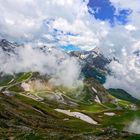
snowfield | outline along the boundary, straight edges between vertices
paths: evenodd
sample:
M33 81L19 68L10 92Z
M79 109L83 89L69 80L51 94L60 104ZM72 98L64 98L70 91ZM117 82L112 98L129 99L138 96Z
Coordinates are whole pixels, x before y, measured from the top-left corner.
M63 113L69 116L75 117L76 118L81 119L81 120L91 124L97 125L99 123L93 120L93 119L86 115L82 113L78 112L70 112L70 110L56 109L55 110L55 111Z

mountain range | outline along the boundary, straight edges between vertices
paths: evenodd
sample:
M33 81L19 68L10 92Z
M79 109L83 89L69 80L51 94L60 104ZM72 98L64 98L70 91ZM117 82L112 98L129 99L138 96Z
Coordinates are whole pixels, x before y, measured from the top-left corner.
M21 72L12 74L6 74L1 71L0 78L0 138L3 139L40 140L47 139L51 140L55 139L66 140L95 140L93 139L102 140L118 140L129 139L127 140L139 139L140 135L135 133L135 131L131 127L131 123L140 116L140 111L139 109L140 105L139 100L134 98L128 93L121 89L105 89L102 84L106 82L106 75L108 75L110 71L107 66L111 61L111 59L107 58L100 52L98 48L96 48L90 51L80 51L64 52L67 56L77 58L82 67L80 76L83 77L83 86L79 87L69 88L62 85L56 85L49 82L51 75L42 74L38 71ZM0 42L0 51L2 51L9 56L18 55L17 48L25 46L12 43L3 38ZM50 48L43 46L36 49L44 52L46 55L51 53L54 48L57 52L57 48L54 47ZM61 61L66 58L64 56ZM136 52L137 55L140 54Z

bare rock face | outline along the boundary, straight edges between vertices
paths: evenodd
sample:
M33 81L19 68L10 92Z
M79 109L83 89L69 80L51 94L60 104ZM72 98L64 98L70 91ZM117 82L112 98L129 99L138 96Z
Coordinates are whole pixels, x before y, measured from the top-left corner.
M18 46L18 44L14 43L12 43L6 40L7 39L2 39L0 42L0 48L5 52L9 54L10 53L14 53L15 55L15 48L19 47Z
M106 69L106 65L110 63L111 61L111 60L107 58L103 55L99 49L100 48L96 48L90 51L74 51L70 53L73 57L74 56L78 57L82 60L89 64L90 65L91 65L99 69L104 70Z
M105 88L96 80L94 78L90 78L85 81L86 85L89 85L88 88L91 94L93 95L93 97L94 101L96 97L98 97L101 103L113 102L111 101L113 100L109 95L109 94Z
M111 61L111 59L105 57L101 51L97 48L94 49L90 51L74 51L70 52L70 56L71 55L75 57L78 57L79 58L81 63L83 67L82 68L82 73L87 77L92 77L99 81L100 81L101 84L105 83L106 79L106 74L110 73L109 72L109 68L108 70L107 66Z

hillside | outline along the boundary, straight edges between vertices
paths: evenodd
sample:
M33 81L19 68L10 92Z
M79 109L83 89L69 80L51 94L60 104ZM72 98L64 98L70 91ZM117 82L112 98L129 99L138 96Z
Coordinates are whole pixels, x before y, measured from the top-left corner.
M132 139L140 136L130 133L124 131L125 126L134 119L136 115L139 117L140 111L132 107L130 102L125 101L121 100L117 100L113 97L109 95L107 91L95 80L91 79L86 80L84 86L83 91L80 95L76 95L77 89L68 89L61 87L55 87L51 85L46 85L47 89L39 89L33 88L35 85L35 80L45 81L47 79L42 79L42 76L38 75L38 73L21 73L14 76L15 77L10 76L2 77L0 98L1 102L0 106L0 117L1 115L0 124L0 137L4 139L43 139L91 139L95 138L102 139L110 139L116 137L122 139L127 138ZM79 112L87 118L93 120L93 125L91 122L87 122L74 116L70 116L66 114L67 110L70 110L69 115L71 111L72 112ZM31 90L27 89L27 85L23 87L23 83L30 84L30 88Z

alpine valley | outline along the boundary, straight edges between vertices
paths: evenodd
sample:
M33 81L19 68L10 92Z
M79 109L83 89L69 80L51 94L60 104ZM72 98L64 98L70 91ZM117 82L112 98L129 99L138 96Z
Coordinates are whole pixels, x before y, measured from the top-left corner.
M53 47L50 48L44 45L33 48L33 50L41 53L46 56L52 54L56 55L58 54L53 52L62 52L64 57L60 56L57 56L60 66L67 58L77 60L81 68L79 79L83 82L77 86L65 86L66 83L62 84L58 84L57 79L52 73L47 73L41 72L37 69L33 70L29 68L25 70L13 71L13 73L9 73L1 70L0 77L0 139L5 140L81 140L139 140L140 134L134 132L130 125L137 119L140 119L140 101L122 89L105 89L103 85L106 81L106 76L111 73L107 65L113 60L105 57L98 48L96 48L90 51L77 51L65 52L59 48ZM3 38L0 42L0 52L6 56L4 61L6 62L14 58L18 58L20 59L19 48L25 48L25 45L11 42ZM46 67L51 70L51 67ZM67 77L68 73L64 76Z

